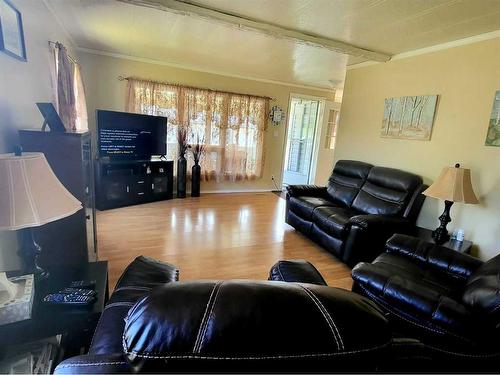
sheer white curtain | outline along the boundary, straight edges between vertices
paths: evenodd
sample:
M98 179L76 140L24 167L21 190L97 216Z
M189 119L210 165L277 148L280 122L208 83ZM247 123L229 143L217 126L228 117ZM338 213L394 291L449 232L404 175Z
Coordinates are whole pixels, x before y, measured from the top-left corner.
M176 133L178 126L187 126L189 130L189 143L194 144L199 138L206 146L206 152L202 162L202 179L207 180L229 180L234 181L255 179L262 176L264 161L264 136L267 125L268 99L255 96L236 94L135 79L129 79L126 108L130 112L164 116L168 118L167 142L168 146L168 157L175 159L177 155Z
M53 58L53 67L52 76L55 107L59 115L67 130L75 131L76 130L88 130L88 121L84 87L79 66L77 62L69 56L65 47L60 43L55 43L50 45Z

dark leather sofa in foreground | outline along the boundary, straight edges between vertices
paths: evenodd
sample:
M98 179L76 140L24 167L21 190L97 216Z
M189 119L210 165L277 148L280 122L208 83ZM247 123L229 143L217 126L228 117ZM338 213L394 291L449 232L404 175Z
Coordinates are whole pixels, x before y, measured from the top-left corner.
M367 263L354 270L357 287L363 286L368 298L357 293L329 287L314 266L304 261L279 261L270 271L270 281L239 280L178 282L178 272L175 267L144 257L138 257L123 273L100 319L88 354L67 359L57 366L55 374L97 373L260 372L371 372L475 371L500 370L495 339L498 335L498 278L500 258L486 264L449 253L441 257L423 245L415 246L411 243L391 243L388 254L402 259L385 262L389 270L391 263L396 273L394 283L386 282L387 296L375 292L385 277L382 271L370 271ZM464 285L463 302L471 312L484 310L483 315L475 315L476 321L457 317L445 330L438 321L447 314L456 314L460 303L444 296L445 287L450 289L447 294L457 296L454 285ZM415 294L415 304L420 303L432 311L410 322L412 310L403 307L411 291ZM405 284L396 269L403 262L416 263L409 270L415 281ZM463 332L481 326L474 339L476 343L482 340L481 348L490 347L483 352L469 342L462 341ZM426 325L430 334L419 341L408 328L413 325L419 328ZM407 325L399 326L392 320L394 309L387 309L388 305L408 312L400 315ZM445 343L447 338L463 349L460 353L451 351L452 346L435 345ZM440 302L432 300L433 293L441 293ZM495 322L487 333L481 328ZM376 294L380 297L377 301L383 308L373 301ZM373 267L383 267L382 262ZM401 292L401 302L396 296Z
M352 271L354 283L353 290L371 299L387 312L394 331L401 332L422 342L428 350L434 351L441 358L450 357L444 368L464 358L475 359L475 365L467 370L479 371L488 370L491 365L496 372L500 371L500 255L485 262L468 255L405 235L394 235L387 243L385 252L378 257L371 263L360 263Z
M287 195L286 222L331 252L349 266L354 267L359 261L371 261L383 251L385 242L395 233L408 233L412 230L425 198L421 193L426 187L419 176L396 169L375 166L360 161L338 160L326 186L304 185L292 185L287 187Z
M177 282L178 272L175 267L140 256L124 272L98 324L89 353L66 360L57 366L55 374L81 373L180 372L322 372L375 371L383 360L389 356L391 336L387 320L374 302L349 291L325 286L320 274L310 264L295 270L294 263L281 265L273 278L281 281L257 281L245 280ZM311 283L303 284L282 282L289 277L296 281L303 278Z

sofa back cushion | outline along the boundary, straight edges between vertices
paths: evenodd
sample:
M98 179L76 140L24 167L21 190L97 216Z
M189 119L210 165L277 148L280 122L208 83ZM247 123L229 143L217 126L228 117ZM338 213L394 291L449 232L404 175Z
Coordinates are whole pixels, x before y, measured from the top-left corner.
M415 191L422 185L422 178L414 174L396 169L381 167L373 167L370 171L366 180L353 202L352 207L361 212L368 214L375 214L401 216L405 213L408 204L411 200Z
M500 255L497 256L482 264L468 280L466 285L462 299L464 303L480 314L495 326L500 325Z
M352 360L351 370L366 359L365 355L376 354L390 342L390 331L387 320L375 304L361 296L345 290L309 284L287 283L275 281L230 280L226 281L197 281L170 283L153 290L150 295L131 308L127 316L123 339L123 348L131 364L145 372L155 370L159 372L180 371L184 372L222 370L243 371L272 370L290 371L296 366L312 360L318 365L331 360L329 370L333 369L344 360Z
M347 160L339 160L335 165L327 184L327 192L333 201L345 206L350 207L361 187L365 182L368 175L373 166L373 165L359 161Z

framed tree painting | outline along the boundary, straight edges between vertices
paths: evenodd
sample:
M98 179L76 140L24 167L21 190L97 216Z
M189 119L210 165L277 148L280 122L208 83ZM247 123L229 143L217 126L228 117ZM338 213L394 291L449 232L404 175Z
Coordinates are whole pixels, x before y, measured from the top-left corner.
M487 135L485 145L490 146L495 146L500 147L500 89L495 94L493 102L493 105L490 117Z
M26 61L26 53L22 20L21 14L9 0L0 0L0 51L1 51L10 56L22 61Z
M390 138L421 140L430 140L435 114L438 99L438 95L428 95L424 96L408 96L396 98L389 98L385 99L384 114L381 131L381 137Z

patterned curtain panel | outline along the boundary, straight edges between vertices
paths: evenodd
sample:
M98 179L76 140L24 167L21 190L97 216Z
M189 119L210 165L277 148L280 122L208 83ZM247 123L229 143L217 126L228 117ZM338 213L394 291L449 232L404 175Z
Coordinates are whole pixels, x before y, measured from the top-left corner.
M66 49L62 44L57 43L58 50L56 67L57 71L57 94L59 115L67 130L75 130L76 114L76 106L74 88L74 67L68 56Z
M88 130L88 118L86 101L85 96L85 91L82 78L79 64L75 63L74 66L74 82L75 104L76 115L75 122L75 126L76 130Z
M177 156L177 147L176 134L179 125L188 127L189 141L192 145L199 140L206 145L206 152L201 164L202 168L202 177L205 181L214 180L218 181L223 180L238 181L255 179L262 176L264 161L264 137L267 124L268 99L260 97L222 92L134 79L128 79L127 111L145 114L164 116L168 118L167 145L168 157L175 160ZM189 158L191 165L193 158Z
M55 105L57 111L67 130L88 130L88 121L85 92L80 70L80 67L76 61L68 55L67 51L63 44L59 43L50 43L53 60L52 76Z

